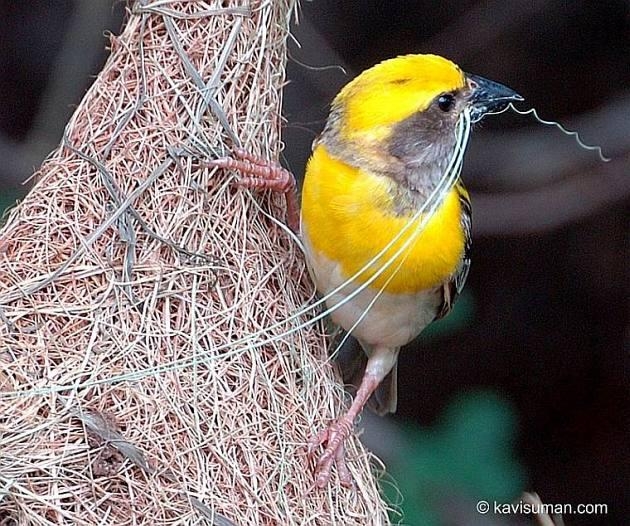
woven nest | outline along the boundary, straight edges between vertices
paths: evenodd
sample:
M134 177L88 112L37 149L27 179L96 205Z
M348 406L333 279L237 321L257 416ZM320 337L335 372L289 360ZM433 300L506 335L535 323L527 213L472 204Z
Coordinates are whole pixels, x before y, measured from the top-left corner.
M305 454L305 442L343 409L345 399L327 357L325 333L305 308L315 296L297 243L275 217L284 219L283 199L236 189L228 172L204 168L199 159L223 156L231 143L240 143L255 154L274 157L278 154L281 98L291 1L245 2L160 1L134 4L121 37L111 37L112 55L70 122L62 142L37 172L35 189L10 214L0 236L0 524L244 524L384 524L388 517L372 474L373 460L356 439L349 440L350 467L357 486L342 490L335 477L327 490L313 490L312 463Z

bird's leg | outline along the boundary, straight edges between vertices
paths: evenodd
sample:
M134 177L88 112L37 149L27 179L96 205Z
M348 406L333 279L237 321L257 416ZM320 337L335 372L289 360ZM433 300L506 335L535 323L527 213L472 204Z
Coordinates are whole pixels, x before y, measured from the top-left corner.
M315 485L323 489L330 480L332 465L336 465L341 484L346 487L352 486L352 479L346 463L344 443L350 434L356 418L360 414L370 397L396 364L399 351L399 348L363 345L369 357L362 380L354 399L348 411L340 418L308 442L308 453L310 457L320 445L325 444L325 450L316 463L315 474Z
M292 173L277 163L258 158L242 148L234 148L234 157L226 157L204 162L204 166L218 167L235 171L239 173L238 185L247 188L268 189L285 194L287 209L287 221L290 228L297 233L299 229L299 209L295 178Z
M315 471L316 478L315 485L320 488L324 488L330 480L332 464L336 464L341 484L345 487L352 487L352 479L346 464L344 443L352 430L355 420L360 413L370 397L382 380L381 374L368 373L367 369L362 379L361 384L349 409L344 415L309 441L308 448L309 456L313 455L315 449L321 445L326 444L325 451L318 459Z

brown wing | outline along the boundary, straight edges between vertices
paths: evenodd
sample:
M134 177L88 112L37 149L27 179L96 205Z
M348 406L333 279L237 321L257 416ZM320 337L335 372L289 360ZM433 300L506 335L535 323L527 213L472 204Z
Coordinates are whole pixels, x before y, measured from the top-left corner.
M464 287L469 272L471 261L470 257L472 242L472 211L469 194L465 188L459 182L455 187L458 192L462 212L461 217L461 221L465 239L464 251L457 271L453 274L450 280L443 285L443 299L442 304L435 318L436 320L444 317L451 311L454 304Z

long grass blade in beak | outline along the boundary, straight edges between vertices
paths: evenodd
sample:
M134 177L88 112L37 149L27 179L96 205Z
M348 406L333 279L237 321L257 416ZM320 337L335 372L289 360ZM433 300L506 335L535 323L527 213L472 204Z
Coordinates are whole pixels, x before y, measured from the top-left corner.
M525 99L510 88L499 83L484 78L479 76L467 74L467 78L472 91L470 102L472 106L471 113L471 119L472 123L478 122L488 113L500 112L506 108L511 101L521 101Z

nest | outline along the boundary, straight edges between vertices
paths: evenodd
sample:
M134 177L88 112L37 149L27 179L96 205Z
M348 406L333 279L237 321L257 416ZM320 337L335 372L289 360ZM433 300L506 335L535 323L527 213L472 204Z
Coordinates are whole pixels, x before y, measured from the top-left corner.
M235 189L230 173L205 167L199 160L224 155L233 142L270 159L278 154L281 98L291 1L241 2L159 1L134 4L122 36L111 38L112 55L68 124L62 143L38 170L34 190L10 214L0 236L0 524L214 524L218 525L299 524L386 524L388 516L373 475L374 460L355 438L349 441L349 464L357 486L343 490L335 478L326 490L313 489L312 465L304 452L307 440L342 410L345 398L326 355L326 335L307 307L315 295L298 244L282 224L284 211L282 198Z

